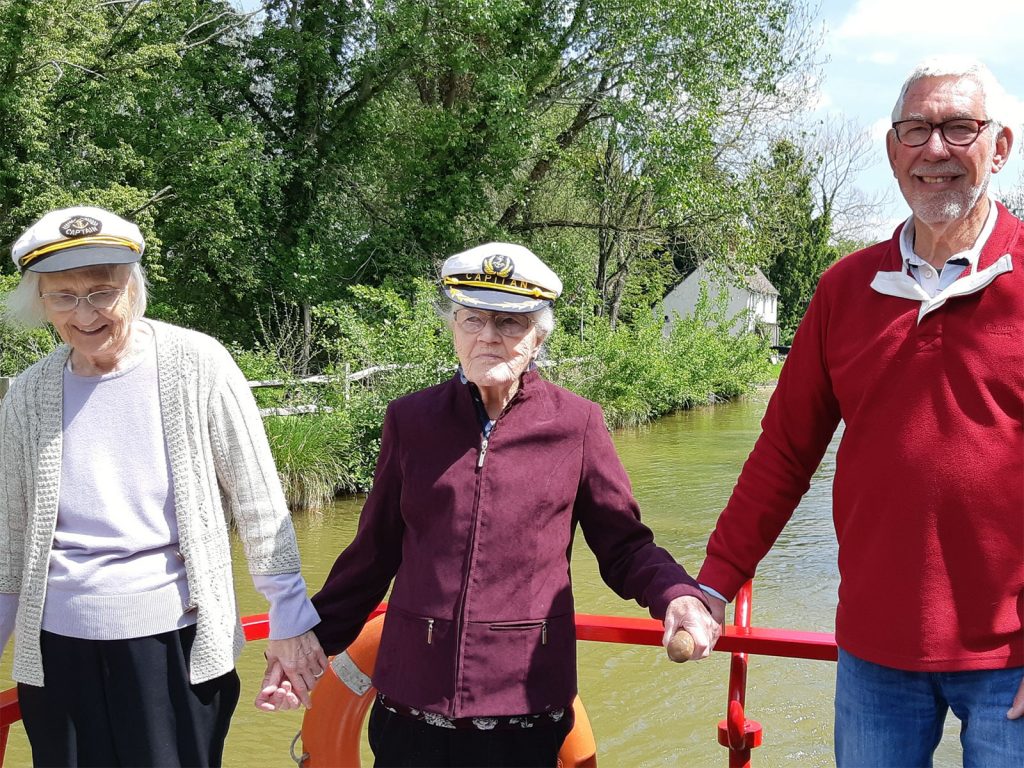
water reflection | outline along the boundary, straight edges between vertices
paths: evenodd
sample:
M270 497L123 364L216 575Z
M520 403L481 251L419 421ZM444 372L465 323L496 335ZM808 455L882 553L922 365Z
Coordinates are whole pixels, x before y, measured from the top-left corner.
M586 642L579 644L580 688L595 730L602 765L616 767L727 766L727 751L716 743L716 730L725 708L729 657L718 652L706 662L676 666L659 649ZM770 391L760 391L741 401L678 414L646 427L618 432L613 438L631 477L646 522L655 530L659 541L694 573L702 562L706 539L755 440ZM756 625L832 631L838 580L830 498L836 444L834 440L807 496L761 566L755 583L753 620ZM748 676L747 713L764 726L764 745L753 753L754 766L832 766L832 693L835 671L832 663L752 657ZM242 699L228 738L225 765L235 768L290 765L289 746L301 723L300 713L268 715L251 707L263 670L262 643L248 645L238 666L243 682ZM338 552L353 536L363 499L342 500L326 515L295 518L307 584L315 590L323 581ZM578 536L572 574L580 612L646 616L645 611L616 597L600 580L596 562ZM267 607L252 588L237 542L234 554L240 609L245 614L264 612ZM962 764L952 717L934 765L949 768ZM12 728L7 765L29 765L30 759L22 728ZM5 655L3 671L9 680L10 654ZM371 763L364 747L364 766Z

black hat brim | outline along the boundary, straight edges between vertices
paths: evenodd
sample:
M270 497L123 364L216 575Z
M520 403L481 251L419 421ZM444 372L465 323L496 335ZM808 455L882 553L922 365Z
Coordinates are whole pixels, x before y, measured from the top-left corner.
M24 269L39 273L50 273L61 272L84 267L108 264L114 265L137 263L141 258L141 253L126 247L103 245L84 245L59 250L46 255L31 263Z

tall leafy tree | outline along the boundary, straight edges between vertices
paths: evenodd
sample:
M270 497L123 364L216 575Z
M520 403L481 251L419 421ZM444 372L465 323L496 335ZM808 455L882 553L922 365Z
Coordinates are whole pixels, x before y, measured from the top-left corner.
M225 2L92 2L88 0L0 1L0 27L13 32L0 43L0 132L0 240L9 241L30 221L49 208L84 203L101 205L138 220L147 237L147 262L154 285L154 312L229 336L247 334L231 299L242 299L256 286L250 258L263 244L258 219L267 172L260 162L261 138L239 111L236 91L224 88L225 75L241 66L238 43L247 19Z
M814 166L795 143L783 140L773 145L769 157L753 176L757 187L758 200L753 224L767 254L766 274L779 291L779 317L780 339L788 344L804 314L822 272L842 254L831 243L831 220L828 212L816 208L814 190Z

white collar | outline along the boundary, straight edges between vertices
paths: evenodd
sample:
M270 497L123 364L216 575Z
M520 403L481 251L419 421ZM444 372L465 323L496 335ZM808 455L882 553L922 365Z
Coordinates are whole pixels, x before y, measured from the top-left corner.
M986 268L978 271L977 266L981 250L986 244L994 227L997 216L996 204L992 203L988 217L972 249L956 254L951 258L967 258L969 262L969 273L962 276L932 298L908 272L909 256L919 259L910 246L913 238L906 233L909 228L912 236L913 218L908 220L900 237L900 246L903 263L902 269L895 271L878 271L871 282L871 288L881 294L919 301L918 323L929 313L943 306L948 299L974 293L983 289L1000 275L1013 271L1011 254L1005 253Z

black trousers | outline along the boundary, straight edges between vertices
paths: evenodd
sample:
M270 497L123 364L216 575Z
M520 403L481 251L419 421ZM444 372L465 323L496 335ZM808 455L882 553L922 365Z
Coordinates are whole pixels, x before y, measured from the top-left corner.
M368 739L375 758L375 768L555 768L559 749L573 726L571 709L559 723L540 717L531 728L516 728L499 730L453 729L431 725L408 716L391 712L375 699L369 716Z
M136 639L107 641L78 639L42 632L41 639L45 686L18 685L19 702L35 766L165 766L172 768L187 766L220 766L230 719L239 698L240 684L235 671L196 686L189 683L187 658L195 635L195 627Z

